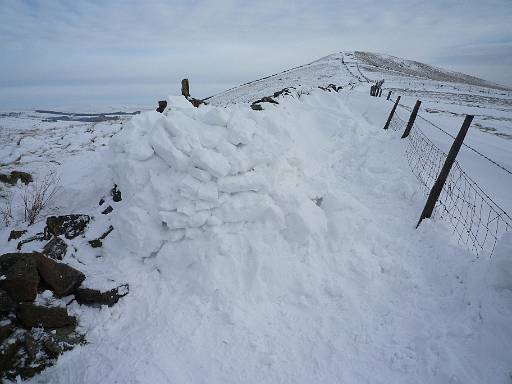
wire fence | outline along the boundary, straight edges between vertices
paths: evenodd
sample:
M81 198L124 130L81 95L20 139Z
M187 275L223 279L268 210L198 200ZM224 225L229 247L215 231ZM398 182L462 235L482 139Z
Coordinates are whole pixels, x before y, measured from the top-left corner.
M478 256L485 255L492 256L497 242L505 232L512 230L512 218L472 179L464 171L456 160L453 165L434 209L432 218L438 218L447 222L450 226L459 243L467 247ZM429 194L446 160L447 154L435 145L416 123L407 139L406 151L406 157L411 170L418 180L424 193ZM390 130L403 132L408 124L396 110L389 125Z

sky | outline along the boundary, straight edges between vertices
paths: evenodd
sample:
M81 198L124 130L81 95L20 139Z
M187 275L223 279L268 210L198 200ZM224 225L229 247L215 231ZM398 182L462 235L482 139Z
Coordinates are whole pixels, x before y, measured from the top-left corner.
M179 93L181 78L190 78L192 96L206 97L236 85L312 61L332 53L347 50L357 50L384 53L456 70L512 87L512 0L417 1L413 0L366 1L300 0L288 1L270 0L248 1L226 0L143 1L119 0L0 0L0 109L17 108L57 108L61 106L150 106L167 95Z

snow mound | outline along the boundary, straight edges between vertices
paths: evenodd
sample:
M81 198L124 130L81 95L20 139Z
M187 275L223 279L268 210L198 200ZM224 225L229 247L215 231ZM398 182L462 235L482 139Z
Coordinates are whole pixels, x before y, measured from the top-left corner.
M169 97L167 110L163 113L149 112L136 116L110 143L114 153L113 168L116 180L123 194L123 203L126 207L115 225L126 247L126 252L145 259L153 259L159 270L166 271L175 278L189 276L191 284L200 285L218 277L216 284L225 284L224 272L233 272L246 259L256 259L259 249L278 244L284 248L294 244L306 245L324 236L326 229L325 215L314 200L320 195L301 174L301 167L293 150L287 130L261 112L256 112L246 107L228 109L209 106L191 108L178 97ZM268 259L268 268L272 268L272 260Z

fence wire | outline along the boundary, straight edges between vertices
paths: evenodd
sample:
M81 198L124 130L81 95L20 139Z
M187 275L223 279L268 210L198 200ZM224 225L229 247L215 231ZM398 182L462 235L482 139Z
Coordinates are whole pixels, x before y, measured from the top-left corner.
M478 256L485 255L490 257L493 253L497 242L505 232L512 230L512 218L489 197L476 182L467 175L456 160L449 174L435 207L432 217L442 219L450 225L459 243L468 248ZM425 195L429 194L445 162L447 155L430 140L415 123L407 140L406 157L411 170L418 180ZM395 131L403 132L407 124L396 112L390 123L390 128Z

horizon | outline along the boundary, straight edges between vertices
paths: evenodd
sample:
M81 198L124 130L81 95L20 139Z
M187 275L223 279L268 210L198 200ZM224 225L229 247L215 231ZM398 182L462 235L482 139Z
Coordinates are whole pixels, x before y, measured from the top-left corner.
M308 63L337 52L357 50L382 53L420 62L474 76L508 87L512 87L512 33L509 27L512 16L512 8L507 0L483 4L476 1L446 4L436 0L425 4L419 1L407 2L395 0L384 5L373 1L364 1L355 5L348 2L321 1L312 5L307 2L281 2L263 1L256 7L248 7L240 1L224 1L213 5L203 1L189 3L156 1L145 3L108 1L101 4L95 1L79 1L70 5L66 2L37 0L23 1L4 0L0 26L0 45L5 56L0 65L0 110L17 109L126 105L149 106L170 94L179 94L181 78L190 78L192 96L203 98L250 81ZM463 21L460 17L462 9L467 17ZM471 21L471 28L467 27L466 19Z

